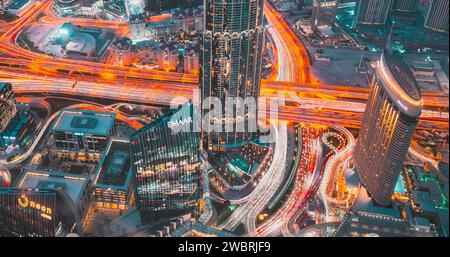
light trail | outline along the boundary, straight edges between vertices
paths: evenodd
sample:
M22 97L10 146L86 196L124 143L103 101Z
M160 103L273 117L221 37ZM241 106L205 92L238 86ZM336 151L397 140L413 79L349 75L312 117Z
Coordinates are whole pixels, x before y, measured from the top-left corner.
M275 133L276 143L272 162L267 172L253 191L254 196L237 208L225 222L220 226L225 229L231 230L237 226L240 222L244 222L244 225L248 226L246 219L252 218L257 219L254 210L264 208L281 185L285 172L286 153L287 135L287 126L286 122L278 122L278 128L275 127Z

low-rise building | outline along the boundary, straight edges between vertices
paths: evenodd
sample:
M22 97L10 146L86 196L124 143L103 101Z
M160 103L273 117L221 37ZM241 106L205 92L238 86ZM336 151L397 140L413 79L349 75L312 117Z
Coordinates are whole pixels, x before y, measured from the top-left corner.
M77 234L81 236L84 234L83 221L85 219L89 204L89 199L87 189L89 181L87 177L78 175L56 172L30 172L25 172L18 182L16 188L4 188L0 190L0 218L0 236L24 236L28 237L43 236L47 237L60 236L65 236L71 233Z
M120 138L112 138L108 144L107 148L104 155L97 168L93 181L92 187L94 199L96 206L102 208L118 209L124 211L134 204L133 196L132 183L131 162L129 153L130 149L130 143L128 139Z
M116 114L111 112L100 112L87 110L67 109L63 109L56 120L53 129L53 135L55 143L55 151L58 157L65 157L75 161L91 161L98 162L101 158L103 153L106 148L110 136L114 134L114 122Z

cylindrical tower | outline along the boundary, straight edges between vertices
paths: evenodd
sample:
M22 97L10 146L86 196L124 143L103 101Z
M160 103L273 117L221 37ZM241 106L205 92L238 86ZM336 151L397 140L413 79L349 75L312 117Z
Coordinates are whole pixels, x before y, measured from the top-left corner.
M356 169L360 177L363 186L365 186L370 194L377 203L385 206L389 204L404 161L405 156L408 150L412 135L419 118L422 104L421 95L415 80L410 71L400 57L385 50L382 55L381 59L377 64L376 72L372 81L368 100L355 152Z

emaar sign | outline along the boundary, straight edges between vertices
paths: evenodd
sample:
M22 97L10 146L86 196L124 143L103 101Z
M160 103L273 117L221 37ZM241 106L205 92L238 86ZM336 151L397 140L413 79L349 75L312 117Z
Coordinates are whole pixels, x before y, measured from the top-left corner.
M179 120L169 121L168 123L168 127L171 128L177 127L181 125L184 125L189 124L193 122L191 117L187 117Z

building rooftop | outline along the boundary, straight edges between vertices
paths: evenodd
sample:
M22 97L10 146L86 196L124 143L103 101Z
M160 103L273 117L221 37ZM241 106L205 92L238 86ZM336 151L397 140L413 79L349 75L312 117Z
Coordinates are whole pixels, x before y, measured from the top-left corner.
M449 164L448 162L444 162L442 161L438 163L439 170L442 174L448 178L449 176Z
M103 136L108 136L113 126L116 114L111 112L100 112L87 110L65 109L61 111L61 112L54 126L53 130L60 132L69 132L83 134L87 134Z
M375 203L372 198L364 187L361 187L360 192L352 208L352 211L364 212L369 213L377 214L385 216L391 216L389 217L400 219L401 217L400 210L399 210L397 205L393 203L392 207L387 207L381 206Z
M386 50L384 50L382 58L385 58L388 67L395 79L403 90L405 92L414 100L420 100L421 96L419 88L415 79L413 75L407 66L398 54L391 54Z
M428 219L420 217L414 217L412 218L411 218L410 222L414 225L424 227L430 227L430 223Z
M24 174L21 178L17 184L18 188L25 189L60 189L64 191L71 199L75 204L79 203L85 191L88 182L88 178L86 176L69 174L60 172L45 172L41 171L31 172L31 171Z
M255 137L251 139L250 142L251 143L261 147L268 147L269 145L269 143L264 142L260 140L260 137Z
M435 206L431 203L433 202L431 197L429 193L425 191L414 191L414 201L415 203L420 205L423 211L428 212L435 212Z
M395 186L394 192L402 194L404 194L408 191L407 190L404 183L402 176L400 175Z
M252 172L249 171L250 165L239 153L234 152L230 152L228 153L227 154L229 159L232 165L237 168L243 172L247 173L247 174Z
M115 187L119 188L122 187L126 187L130 184L131 176L131 168L130 170L131 163L129 154L130 146L129 140L124 138L112 138L108 143L105 153L97 168L94 178L94 186L99 187Z
M116 16L122 17L125 16L126 13L125 8L123 1L114 2L112 1L110 2L104 2L103 7L106 11Z
M415 62L414 61L413 66L415 69L427 70L431 70L431 71L433 70L433 66L432 63L426 62Z
M21 132L23 127L28 124L28 123L32 117L30 115L26 115L22 113L17 113L17 122L10 122L8 126L6 128L3 133L3 136L11 138L17 138Z
M430 237L435 235L431 232L421 231L412 230L409 224L409 222L401 220L392 220L380 218L374 216L370 216L354 214L349 214L337 232L335 236L340 237Z
M77 6L78 8L79 4L78 0L54 0L53 3L55 5L60 8L68 8Z
M88 54L94 51L96 46L96 42L95 38L91 35L84 33L76 33L74 34L73 34L66 46L66 50L69 51L81 53Z

